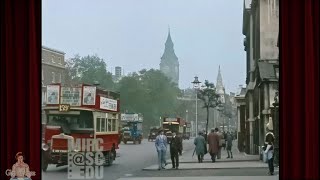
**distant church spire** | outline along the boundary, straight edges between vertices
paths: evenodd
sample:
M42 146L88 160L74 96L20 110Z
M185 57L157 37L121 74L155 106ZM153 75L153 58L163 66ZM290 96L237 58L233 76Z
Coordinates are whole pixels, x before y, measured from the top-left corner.
M222 77L220 68L220 64L219 67L218 73L216 87L218 95L219 94L224 94L224 89Z

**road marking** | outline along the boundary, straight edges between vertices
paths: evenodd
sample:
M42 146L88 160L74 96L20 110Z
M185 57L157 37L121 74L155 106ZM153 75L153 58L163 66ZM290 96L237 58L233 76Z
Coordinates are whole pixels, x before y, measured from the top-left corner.
M133 176L133 174L125 174L126 178L127 177Z

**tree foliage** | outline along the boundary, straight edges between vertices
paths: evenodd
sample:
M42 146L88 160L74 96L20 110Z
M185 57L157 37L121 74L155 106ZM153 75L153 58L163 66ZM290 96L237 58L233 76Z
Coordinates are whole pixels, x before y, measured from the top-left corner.
M176 116L177 112L176 112L178 105L177 97L181 93L177 86L173 83L159 70L150 69L150 70L143 69L138 73L133 73L130 75L122 78L119 82L118 86L118 90L121 96L121 112L138 113L142 113L144 117L144 132L148 133L149 127L154 126L160 126L160 116Z
M198 98L203 101L204 105L203 108L214 108L218 105L220 104L220 97L216 92L216 90L213 83L209 83L209 81L207 80L205 80L205 86L204 88L199 90L198 93Z
M114 89L114 84L112 80L112 74L108 72L107 71L107 65L103 59L98 57L97 55L90 55L83 57L78 56L80 55L76 55L76 56L66 61L67 78L66 82L73 84L76 83L76 84L80 83L93 84L95 80L99 82L101 87L107 89Z
M207 111L206 130L206 132L208 132L208 128L209 114L209 110L210 108L214 108L220 105L221 104L220 100L220 96L216 93L216 90L213 83L209 83L209 81L207 80L205 80L205 87L199 90L198 93L198 98L203 101L204 106L202 107L205 108Z

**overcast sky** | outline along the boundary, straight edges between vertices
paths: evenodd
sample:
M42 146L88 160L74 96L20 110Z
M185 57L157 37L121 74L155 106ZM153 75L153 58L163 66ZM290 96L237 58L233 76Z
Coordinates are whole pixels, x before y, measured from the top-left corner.
M245 53L243 44L242 23L243 0L237 0L90 0L43 0L42 5L42 42L44 46L66 52L65 58L70 58L77 54L83 56L95 54L104 59L108 67L108 71L114 72L114 66L122 66L125 74L138 71L144 68L148 69L152 68L159 69L160 58L164 50L164 46L168 33L168 26L170 26L171 35L174 45L174 49L180 64L180 75L179 88L185 88L192 87L191 81L193 81L195 75L199 76L199 80L203 82L206 79L216 84L219 64L221 66L222 78L227 91L237 91L240 84L245 84Z

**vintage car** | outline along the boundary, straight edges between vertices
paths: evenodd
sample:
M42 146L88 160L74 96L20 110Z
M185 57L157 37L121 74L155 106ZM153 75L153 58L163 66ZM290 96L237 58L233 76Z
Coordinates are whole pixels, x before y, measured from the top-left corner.
M154 141L156 138L160 128L153 127L149 129L151 130L150 131L148 137L148 141Z

